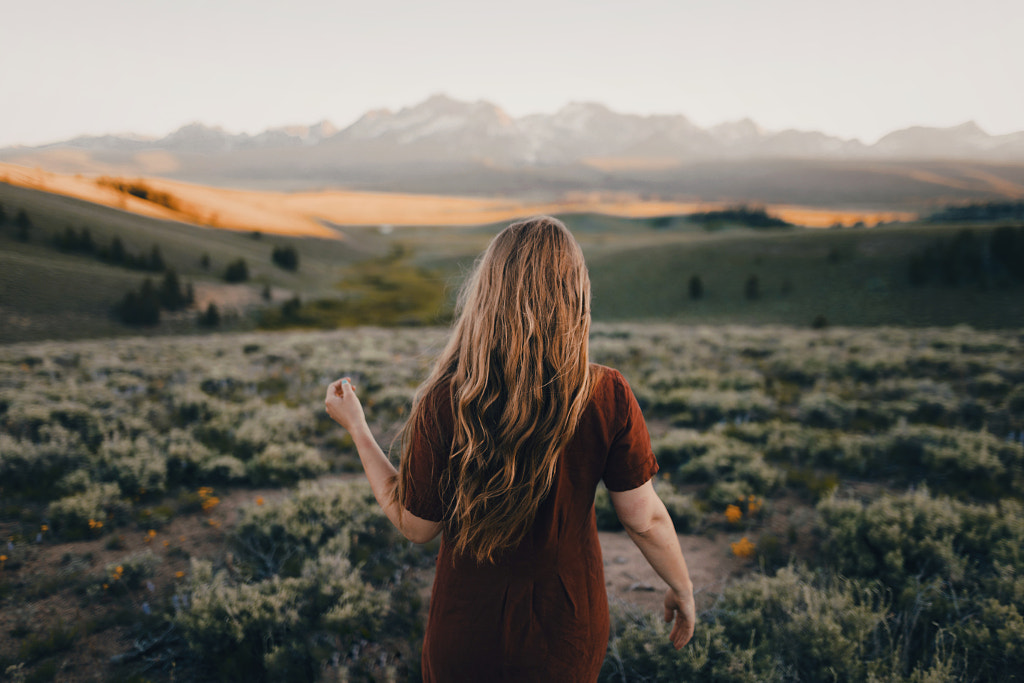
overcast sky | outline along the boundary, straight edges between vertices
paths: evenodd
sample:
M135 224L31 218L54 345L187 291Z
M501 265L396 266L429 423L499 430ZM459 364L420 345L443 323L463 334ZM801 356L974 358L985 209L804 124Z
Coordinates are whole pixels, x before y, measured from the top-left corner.
M0 146L49 142L79 135L127 132L161 136L193 120L251 134L271 126L327 120L344 127L368 109L410 106L439 91L466 100L488 99L515 116L552 112L572 101L597 101L625 113L682 113L701 126L749 117L768 129L814 129L870 143L891 130L912 125L950 126L972 119L992 134L1024 130L1024 2L1011 0L633 0L618 2L598 0L323 0L0 0Z

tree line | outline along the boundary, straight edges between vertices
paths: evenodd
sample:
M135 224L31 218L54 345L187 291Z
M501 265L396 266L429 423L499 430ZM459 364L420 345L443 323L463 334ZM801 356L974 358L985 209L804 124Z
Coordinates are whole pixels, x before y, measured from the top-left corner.
M1024 225L1016 226L1005 225L992 230L987 237L979 237L973 230L966 228L959 231L949 240L939 239L922 250L910 256L908 264L908 276L911 284L917 286L936 283L948 286L956 286L970 284L1007 286L1014 282L1024 282Z
M980 202L957 206L949 206L930 215L927 220L934 223L965 222L1020 221L1024 221L1024 200L1014 202Z

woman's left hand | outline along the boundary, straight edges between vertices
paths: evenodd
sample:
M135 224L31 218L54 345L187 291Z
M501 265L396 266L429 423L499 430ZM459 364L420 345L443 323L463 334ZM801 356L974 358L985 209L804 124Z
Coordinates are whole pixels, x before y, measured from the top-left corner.
M325 407L329 416L340 425L350 432L366 425L365 415L360 401L355 392L354 386L349 378L345 377L330 384L328 388L325 400Z

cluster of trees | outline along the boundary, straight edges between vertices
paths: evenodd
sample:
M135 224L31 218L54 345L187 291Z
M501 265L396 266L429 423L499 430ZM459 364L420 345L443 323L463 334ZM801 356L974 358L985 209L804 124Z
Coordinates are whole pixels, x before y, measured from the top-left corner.
M981 222L1004 221L1024 221L1024 200L1015 202L982 202L959 206L947 207L929 216L927 220L931 222Z
M159 245L154 244L148 254L132 254L126 250L119 236L114 236L108 248L100 247L96 250L96 254L99 259L108 263L134 269L160 273L164 271L166 267Z
M750 207L746 204L721 210L694 213L687 215L687 219L693 222L701 224L710 229L729 223L755 228L777 228L792 227L792 224L769 214L761 207Z
M121 237L114 234L108 243L99 243L88 226L76 228L69 225L45 239L45 243L61 252L86 255L112 265L155 273L163 273L163 280L158 284L148 277L138 288L127 291L114 308L115 317L129 325L155 325L159 323L161 311L175 311L190 307L195 303L192 283L182 286L175 270L169 267L163 256L159 245L154 244L148 252L136 253L129 251ZM153 190L141 182L131 182L106 178L100 183L124 193L173 208L173 197ZM24 209L17 210L12 218L7 208L0 202L0 228L10 223L17 229L15 237L21 241L29 242L34 224L32 219ZM297 271L299 267L299 254L294 246L280 246L273 249L271 260L277 266L288 271ZM222 278L228 283L240 283L250 281L250 270L244 258L238 258L226 265ZM199 314L197 321L200 326L215 327L220 324L221 315L216 304L211 303ZM294 318L300 306L297 300L287 302L285 314ZM200 258L200 266L205 270L211 270L211 259L209 253L203 252ZM270 301L270 291L268 285L264 291L264 298Z
M102 186L109 187L119 192L133 196L165 207L175 211L179 210L180 204L176 197L167 192L154 189L141 180L129 181L117 178L103 177L96 182Z
M934 282L949 286L956 286L964 284L1007 285L1012 281L1024 281L1024 226L1001 226L992 231L987 238L977 236L972 229L959 230L949 242L940 239L920 252L911 255L908 266L908 275L911 284L919 286Z
M185 309L194 304L194 291L191 282L182 287L175 269L167 269L159 286L155 286L151 278L146 278L138 291L130 290L115 308L115 313L122 322L132 325L152 326L159 323L161 310L176 311Z
M33 226L32 220L22 208L14 215L13 224L17 230L15 236L19 241L26 242L30 240L30 231ZM8 221L7 209L0 202L0 226L4 226Z
M78 230L68 225L64 230L53 235L50 241L52 246L63 252L94 256L103 262L118 266L157 273L163 273L167 268L159 245L154 244L147 253L133 253L128 250L119 236L113 236L107 245L98 244L94 239L88 226Z

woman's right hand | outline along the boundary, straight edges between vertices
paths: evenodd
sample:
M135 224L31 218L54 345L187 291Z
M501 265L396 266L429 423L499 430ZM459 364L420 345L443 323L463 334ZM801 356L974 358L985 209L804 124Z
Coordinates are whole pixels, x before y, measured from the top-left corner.
M696 618L694 597L692 591L687 591L683 596L670 588L666 593L664 601L665 613L664 618L667 623L675 619L675 623L670 634L670 639L675 649L681 649L694 635Z
M350 378L346 377L332 383L328 388L325 399L325 409L330 417L351 433L358 429L366 424L363 409Z

